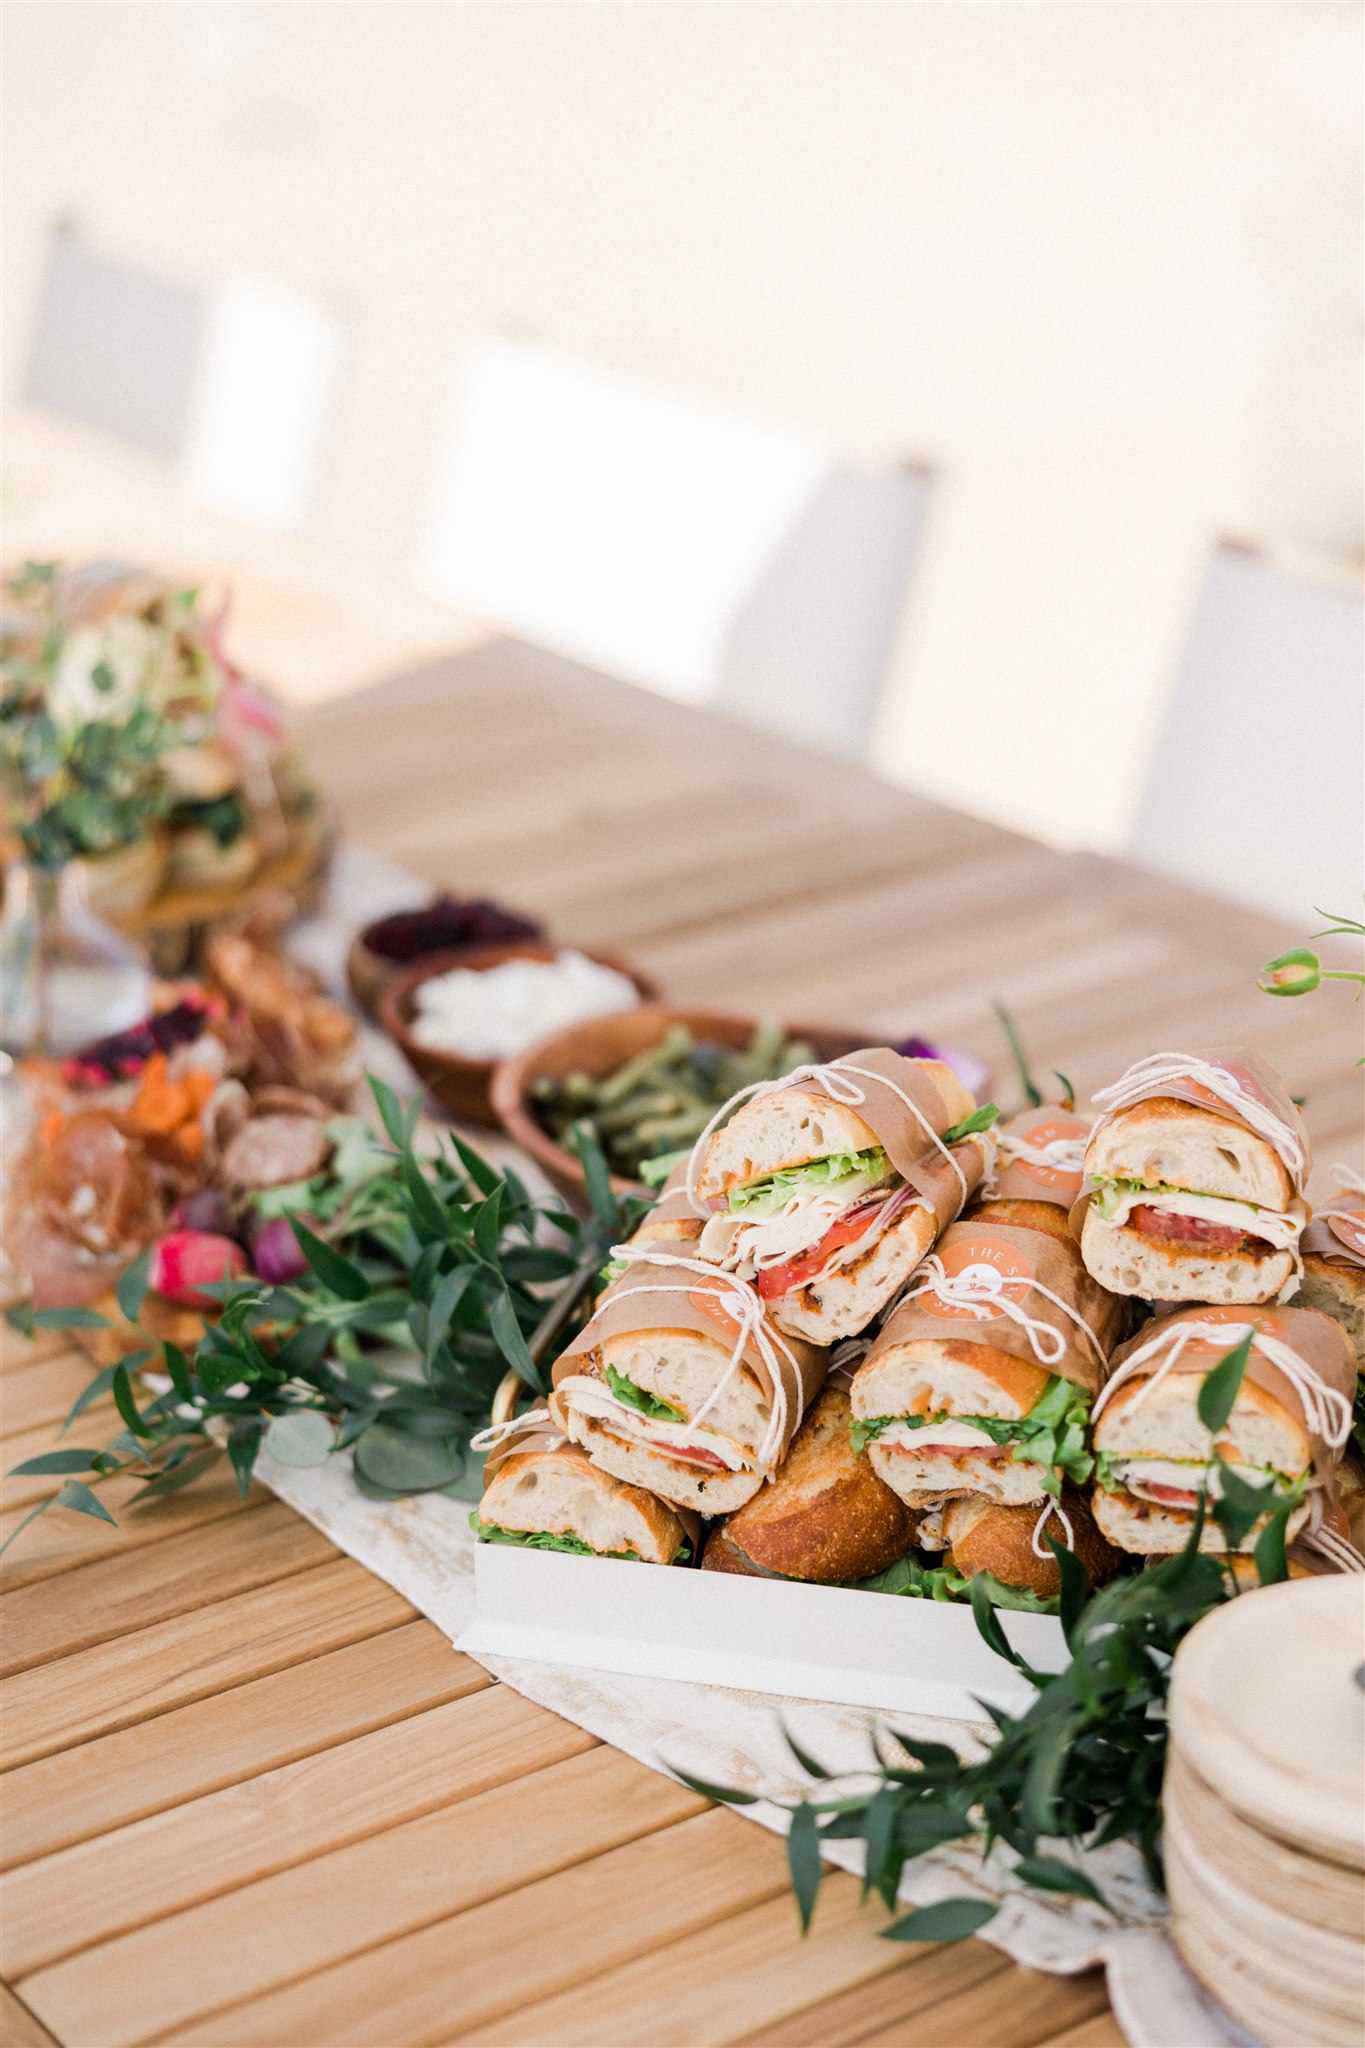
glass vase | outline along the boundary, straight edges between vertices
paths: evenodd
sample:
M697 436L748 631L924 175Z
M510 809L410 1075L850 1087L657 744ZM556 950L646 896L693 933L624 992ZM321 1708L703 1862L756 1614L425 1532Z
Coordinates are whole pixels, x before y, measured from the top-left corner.
M0 1046L11 1055L65 1056L97 1038L126 1028L148 1012L152 979L138 946L90 910L82 863L52 869L20 861L7 868L0 926Z

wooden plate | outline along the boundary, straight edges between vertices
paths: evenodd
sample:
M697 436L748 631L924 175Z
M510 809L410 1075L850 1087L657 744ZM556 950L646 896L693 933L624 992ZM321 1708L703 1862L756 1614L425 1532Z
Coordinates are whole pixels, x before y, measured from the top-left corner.
M1163 1791L1163 1812L1196 1840L1201 1856L1252 1898L1345 1936L1360 1936L1365 1925L1365 1907L1359 1874L1340 1865L1306 1855L1246 1822L1214 1794L1180 1753L1173 1752L1168 1761Z
M1210 1926L1197 1917L1198 1888L1177 1858L1167 1871L1173 1906L1172 1930L1179 1952L1193 1974L1243 2027L1259 2040L1278 2048L1359 2048L1362 2024L1361 2011L1345 2016L1325 2008L1296 1988L1287 1989L1268 1980L1229 1944L1226 1925Z
M1355 1675L1365 1662L1365 1579L1356 1573L1294 1581L1267 1588L1215 1610L1193 1629L1175 1656L1170 1697L1171 1746L1191 1764L1212 1792L1246 1820L1300 1850L1355 1870L1365 1870L1365 1692Z

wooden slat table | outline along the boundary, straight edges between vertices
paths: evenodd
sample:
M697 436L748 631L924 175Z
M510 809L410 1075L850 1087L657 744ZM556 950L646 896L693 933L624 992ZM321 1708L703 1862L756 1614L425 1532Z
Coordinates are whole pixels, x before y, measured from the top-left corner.
M914 2038L920 2048L1111 2048L1119 2039L1098 1977L1055 1979L1020 1970L984 1943L906 1953L875 1938L884 1917L842 1873L830 1876L810 1939L798 1939L781 1844L491 1681L400 1598L259 1490L243 1504L221 1480L130 1518L116 1536L74 1518L40 1522L0 1575L4 1796L0 1846L0 1959L5 2040L101 2048L141 2042L280 2044L471 2042L507 2044L877 2044ZM1251 1033L1303 1094L1321 1159L1358 1149L1357 1014L1344 996L1276 1004L1255 993L1255 969L1298 935L1110 861L1066 856L883 787L864 774L504 641L342 700L305 737L352 833L459 890L492 892L542 913L563 936L626 948L680 1000L950 1036L995 1057L1006 1097L1013 1086L986 998L1007 998L1043 1071L1056 1065L1087 1090L1154 1045ZM26 1345L7 1332L0 1412L5 1466L46 1445L86 1371L55 1336ZM43 1482L13 1481L4 1499L6 1529Z

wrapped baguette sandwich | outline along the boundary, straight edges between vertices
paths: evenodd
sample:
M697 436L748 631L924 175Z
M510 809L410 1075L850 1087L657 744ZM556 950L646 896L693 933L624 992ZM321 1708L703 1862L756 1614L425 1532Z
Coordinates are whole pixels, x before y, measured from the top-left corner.
M923 1517L918 1540L924 1549L943 1551L946 1565L966 1582L985 1572L1001 1585L1048 1601L1056 1598L1061 1589L1061 1573L1051 1552L1044 1548L1041 1557L1034 1536L1038 1517L1033 1507L1005 1505L976 1495L953 1498ZM1072 1487L1063 1491L1058 1509L1064 1524L1049 1531L1078 1557L1093 1588L1105 1583L1118 1569L1122 1556L1098 1530L1085 1497Z
M1247 1484L1271 1487L1265 1512L1237 1548L1250 1551L1269 1514L1289 1500L1295 1502L1285 1530L1289 1539L1323 1516L1312 1507L1310 1488L1324 1493L1324 1507L1350 1426L1355 1371L1341 1327L1313 1309L1216 1307L1187 1309L1158 1317L1114 1355L1110 1377L1095 1404L1092 1439L1098 1472L1093 1502L1096 1521L1107 1538L1132 1553L1176 1552L1185 1544L1202 1486L1216 1499L1222 1487L1220 1460ZM1250 1331L1250 1354L1234 1404L1215 1444L1199 1415L1198 1398L1205 1379ZM1201 1548L1219 1554L1227 1548L1224 1532L1211 1516L1201 1534Z
M516 1544L538 1549L667 1564L687 1562L698 1555L700 1523L687 1510L672 1508L642 1488L619 1481L598 1467L538 1413L518 1420L508 1432L489 1431L500 1438L485 1460L485 1491L471 1522L480 1541Z
M917 1516L877 1476L866 1459L854 1453L850 1440L851 1409L846 1374L833 1375L812 1405L774 1482L712 1531L705 1551L704 1570L832 1584L876 1575L904 1555L913 1541Z
M1069 1210L1082 1191L1084 1154L1091 1130L1090 1122L1072 1111L1050 1103L1025 1110L998 1127L995 1164L980 1197L983 1203L1051 1203Z
M1302 1279L1297 1302L1327 1313L1342 1326L1353 1348L1359 1373L1365 1374L1365 1191L1347 1188L1315 1209L1301 1239Z
M867 1449L878 1474L911 1506L927 1507L959 1494L1015 1505L1056 1500L1065 1477L1080 1483L1092 1469L1085 1435L1091 1400L1103 1381L1108 1355L1120 1329L1125 1307L1087 1274L1061 1210L1049 1207L1050 1229L994 1223L984 1214L950 1226L886 1321L853 1382L854 1443Z
M667 1244L618 1247L627 1269L607 1290L585 1327L554 1363L550 1414L558 1427L606 1472L706 1515L728 1514L743 1505L778 1468L827 1370L827 1353L776 1330L754 1290L732 1275L716 1271Z
M994 1143L982 1128L969 1135L974 1118L988 1118L945 1062L904 1057L877 1047L758 1086L724 1123L728 1104L698 1141L688 1162L687 1184L695 1209L706 1220L699 1247L701 1258L756 1285L780 1327L791 1335L825 1345L861 1333L889 1301L939 1234L964 1209L989 1166Z
M1071 1216L1090 1273L1113 1291L1161 1302L1261 1303L1287 1299L1298 1285L1300 1239L1308 1213L1302 1194L1309 1167L1309 1145L1302 1119L1278 1075L1259 1057L1239 1048L1192 1054L1156 1054L1135 1064L1116 1083L1092 1097L1103 1111L1086 1148L1084 1188Z

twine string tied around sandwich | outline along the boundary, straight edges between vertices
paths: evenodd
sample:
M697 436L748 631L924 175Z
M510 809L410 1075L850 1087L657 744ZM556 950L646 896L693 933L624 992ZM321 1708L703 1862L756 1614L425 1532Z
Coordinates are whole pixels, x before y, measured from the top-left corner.
M919 1105L896 1082L869 1069L841 1061L802 1065L783 1076L746 1085L717 1109L694 1142L686 1168L685 1191L695 1213L704 1217L710 1214L696 1193L696 1177L703 1149L712 1135L741 1103L799 1085L803 1080L817 1080L833 1102L856 1109L867 1102L867 1091L858 1081L871 1081L884 1086L901 1100L932 1144L954 1171L960 1190L959 1214L971 1192L961 1165Z
M948 1275L939 1254L931 1252L916 1270L916 1283L904 1289L891 1312L920 1295L930 1294L946 1305L965 1310L979 1321L1002 1315L1021 1327L1039 1364L1056 1367L1066 1353L1066 1337L1053 1321L1034 1316L1008 1291L1011 1286L1022 1286L1025 1291L1037 1293L1059 1310L1086 1337L1102 1372L1107 1364L1107 1354L1085 1317L1037 1278L1002 1275L997 1268L981 1263L962 1273Z
M1058 1501L1049 1496L1034 1526L1031 1536L1031 1546L1033 1553L1041 1559L1049 1558L1052 1554L1042 1539L1044 1529L1050 1517L1055 1515L1063 1528L1065 1548L1075 1551L1075 1535L1071 1522L1065 1510Z
M1077 1173L1082 1172L1088 1139L1084 1137L1064 1137L1052 1139L1042 1146L1036 1145L1026 1138L1006 1132L999 1133L998 1142L999 1155L1002 1163L1011 1164L1018 1161L1035 1166Z
M736 1324L736 1336L725 1370L713 1389L684 1427L684 1438L702 1424L724 1395L739 1372L746 1349L753 1343L767 1370L773 1397L769 1418L758 1452L760 1464L771 1467L780 1451L786 1433L790 1402L782 1362L790 1369L793 1384L799 1384L801 1375L796 1357L778 1331L767 1321L758 1293L734 1275L700 1261L679 1256L672 1250L659 1250L629 1243L612 1247L612 1257L627 1263L682 1269L709 1284L687 1290L690 1294L711 1298L720 1312ZM632 1287L631 1298L679 1292L677 1285ZM585 1327L585 1332L607 1304L601 1304Z
M1309 1523L1298 1539L1303 1545L1324 1558L1339 1571L1365 1575L1365 1558L1355 1544L1328 1525L1322 1490L1318 1489L1311 1492Z
M1166 1354L1134 1397L1132 1407L1139 1407L1176 1367L1188 1344L1199 1342L1214 1344L1224 1356L1250 1335L1253 1348L1291 1384L1298 1395L1307 1429L1334 1450L1344 1444L1351 1429L1352 1405L1348 1398L1325 1382L1307 1360L1288 1343L1252 1323L1204 1323L1195 1320L1157 1331L1120 1365L1101 1390L1091 1411L1095 1420L1117 1390L1129 1380L1142 1374L1146 1366L1164 1350Z
M1191 1055L1163 1052L1150 1055L1132 1065L1117 1081L1092 1095L1091 1101L1108 1114L1126 1108L1161 1093L1163 1085L1184 1080L1201 1087L1230 1109L1235 1116L1271 1145L1288 1167L1297 1189L1301 1187L1307 1168L1307 1156L1297 1133L1276 1112L1246 1088L1231 1068Z
M490 1452L512 1436L529 1428L552 1424L552 1419L548 1408L539 1408L515 1415L504 1421L491 1423L473 1435L469 1440L471 1450L480 1453ZM546 1443L543 1447L547 1449L557 1448L568 1440L561 1436L556 1444Z

